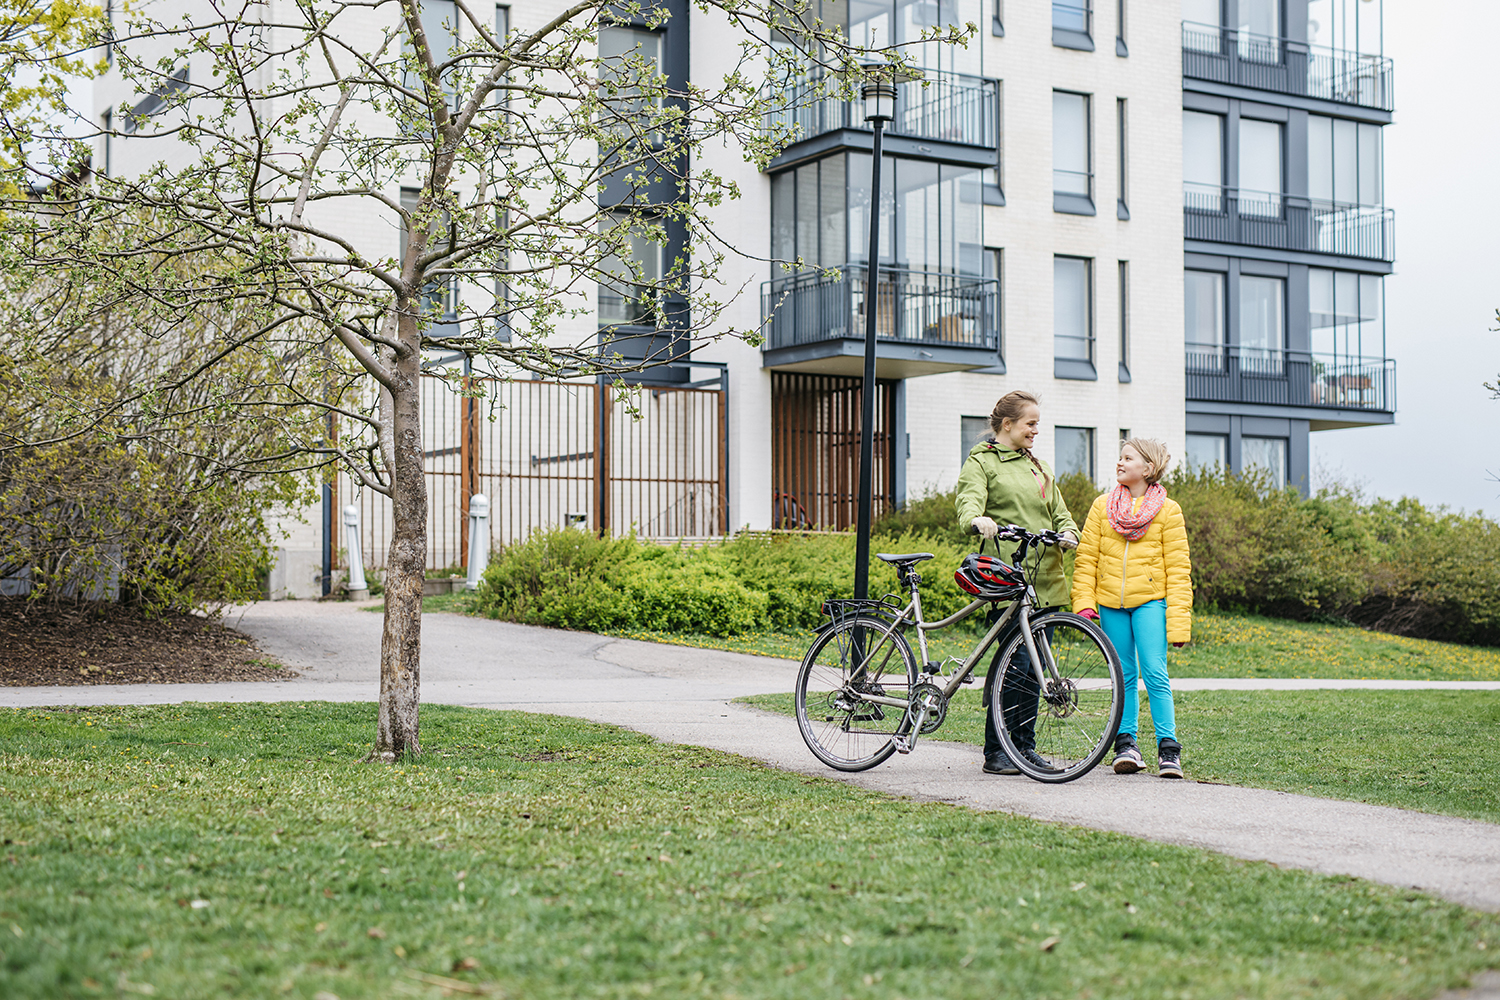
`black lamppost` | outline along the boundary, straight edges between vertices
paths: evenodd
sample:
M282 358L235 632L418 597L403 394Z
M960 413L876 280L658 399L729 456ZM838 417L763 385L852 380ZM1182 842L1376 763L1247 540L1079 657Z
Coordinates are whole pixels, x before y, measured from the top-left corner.
M854 593L855 599L866 599L868 595L869 563L869 540L872 516L873 431L876 385L876 332L877 318L882 142L884 125L893 119L896 95L894 67L882 67L874 71L879 75L863 84L864 117L873 129L870 217L865 304L864 380L862 393L857 535Z

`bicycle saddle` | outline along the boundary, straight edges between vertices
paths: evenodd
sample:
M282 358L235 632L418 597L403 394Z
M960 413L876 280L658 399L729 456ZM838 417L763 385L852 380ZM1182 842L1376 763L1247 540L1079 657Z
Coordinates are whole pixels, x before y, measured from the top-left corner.
M876 558L891 564L901 566L910 566L919 562L935 558L932 553L893 554L883 553L876 553Z

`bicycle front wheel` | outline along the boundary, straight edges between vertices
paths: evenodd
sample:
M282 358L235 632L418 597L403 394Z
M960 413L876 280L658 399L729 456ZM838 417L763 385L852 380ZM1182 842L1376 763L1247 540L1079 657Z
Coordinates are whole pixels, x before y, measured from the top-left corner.
M916 660L907 642L897 631L886 632L889 623L866 617L856 617L835 624L817 637L801 663L795 689L795 714L801 734L812 753L827 766L844 771L862 771L888 760L895 749L894 736L906 734L911 727L907 707L917 676Z
M1122 716L1124 688L1119 656L1099 626L1072 612L1055 612L1032 618L1030 631L1042 664L1043 683L1039 683L1019 630L1001 658L1001 668L988 678L990 701L1005 752L1022 772L1039 782L1060 783L1077 779L1096 766L1111 749Z

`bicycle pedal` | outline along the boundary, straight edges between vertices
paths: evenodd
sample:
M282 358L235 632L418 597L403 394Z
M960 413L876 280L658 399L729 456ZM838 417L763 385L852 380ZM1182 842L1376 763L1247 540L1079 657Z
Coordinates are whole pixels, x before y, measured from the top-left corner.
M962 679L961 684L964 685L971 685L975 683L976 679L975 675L971 672Z
M909 741L905 736L898 735L893 737L893 741L896 751L901 754L909 754L912 748Z

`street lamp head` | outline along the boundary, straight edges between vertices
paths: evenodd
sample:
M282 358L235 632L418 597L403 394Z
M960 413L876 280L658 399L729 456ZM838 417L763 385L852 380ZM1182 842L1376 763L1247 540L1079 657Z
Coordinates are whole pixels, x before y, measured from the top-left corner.
M867 123L888 122L894 118L896 91L894 84L885 79L876 79L865 82L862 89L864 105L864 118Z

